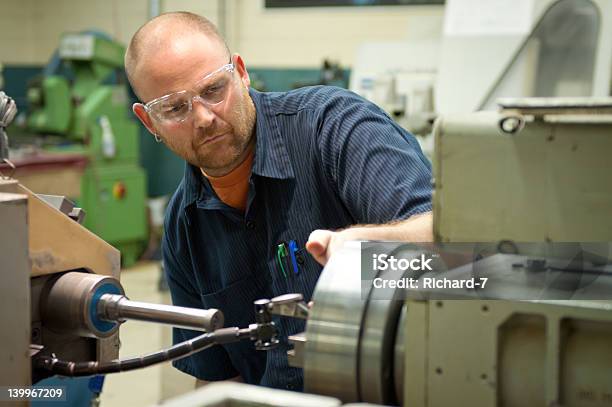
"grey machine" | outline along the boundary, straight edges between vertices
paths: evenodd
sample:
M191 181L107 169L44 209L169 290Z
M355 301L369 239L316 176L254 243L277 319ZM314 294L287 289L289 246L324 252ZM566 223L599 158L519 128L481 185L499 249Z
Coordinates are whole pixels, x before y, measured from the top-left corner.
M294 306L279 314L306 319L306 330L289 338L295 347L288 354L290 364L304 369L305 398L295 402L297 395L271 389L251 389L248 385L228 384L203 389L168 404L189 406L246 405L259 399L259 405L315 405L308 397L315 395L333 398L317 402L387 405L422 406L606 406L612 401L612 302L609 297L612 290L612 162L607 158L612 148L612 99L502 99L499 111L442 117L435 125L434 192L434 237L445 261L436 276L459 280L475 276L488 279L492 291L462 289L450 295L433 290L413 291L399 288L377 291L371 284L373 276L364 277L364 259L372 258L359 243L349 243L329 260L316 286L311 309L305 309L299 297L286 297ZM379 252L410 260L427 249L399 243L379 246ZM421 281L431 276L431 272L414 276ZM456 248L471 242L468 252Z
M304 367L306 392L336 396L347 403L356 401L421 406L471 405L475 406L516 405L604 406L612 401L612 353L608 345L612 339L612 245L612 164L608 157L612 147L612 98L588 99L520 99L500 101L500 111L444 117L435 124L435 155L434 228L436 241L450 248L460 242L484 242L488 253L465 257L439 276L468 277L476 271L504 288L476 296L472 290L449 299L434 293L414 298L398 289L386 296L397 300L378 300L358 277L363 270L358 249L347 247L327 265L318 283L305 334L294 338L298 356L296 364ZM413 256L415 252L405 248L404 256Z

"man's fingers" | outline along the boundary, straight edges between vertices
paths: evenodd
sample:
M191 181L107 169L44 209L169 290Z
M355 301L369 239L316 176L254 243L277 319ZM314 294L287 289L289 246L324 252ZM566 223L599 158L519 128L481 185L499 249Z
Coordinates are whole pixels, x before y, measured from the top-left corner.
M316 230L311 233L307 242L306 247L309 252L314 255L318 255L322 254L326 251L330 241L333 232L326 230Z
M327 262L327 258L326 254L329 243L334 232L327 230L315 230L310 234L308 242L306 244L306 248L310 254L314 257L316 261L323 265Z

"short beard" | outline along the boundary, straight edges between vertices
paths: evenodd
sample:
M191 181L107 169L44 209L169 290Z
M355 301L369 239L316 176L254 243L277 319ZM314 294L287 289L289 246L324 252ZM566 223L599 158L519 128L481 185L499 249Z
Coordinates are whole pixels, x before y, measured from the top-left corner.
M193 146L194 151L196 151L195 159L198 166L213 175L218 170L228 173L239 165L243 160L238 161L239 158L245 159L245 152L250 148L254 141L254 130L256 119L256 112L254 104L246 88L242 88L242 102L234 106L231 115L238 119L233 123L229 123L231 127L230 130L234 137L230 146L235 152L231 157L223 162L216 162L215 157L201 157L197 152L197 147Z

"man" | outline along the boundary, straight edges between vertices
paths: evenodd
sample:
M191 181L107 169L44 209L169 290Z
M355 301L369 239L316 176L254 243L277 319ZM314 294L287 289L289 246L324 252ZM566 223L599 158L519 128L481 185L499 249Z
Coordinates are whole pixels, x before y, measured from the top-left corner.
M249 76L241 55L231 54L212 23L202 17L188 13L166 13L150 21L135 34L126 53L126 69L131 85L141 101L133 106L134 112L155 138L187 161L184 178L170 202L166 213L163 255L173 302L181 306L222 309L226 326L245 327L254 320L253 300L299 291L309 301L322 266L345 240L376 239L428 241L432 239L430 166L413 137L394 123L381 109L350 92L333 87L312 87L285 93L261 93L249 88ZM175 367L203 381L234 379L267 386L299 390L302 386L301 371L287 366L287 335L303 331L304 323L288 318L276 320L282 337L280 346L272 352L256 352L250 342L217 346L175 363ZM174 342L181 342L200 334L191 330L175 329Z

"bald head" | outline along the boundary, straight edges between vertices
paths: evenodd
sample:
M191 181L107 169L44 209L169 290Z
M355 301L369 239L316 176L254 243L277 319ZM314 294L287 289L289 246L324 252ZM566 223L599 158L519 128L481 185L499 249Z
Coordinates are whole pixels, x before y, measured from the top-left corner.
M159 54L160 50L168 50L181 45L176 42L186 35L202 35L215 44L229 57L230 53L226 44L214 24L204 17L188 12L171 12L162 14L149 21L139 28L132 38L125 54L125 70L129 81L136 94L142 101L142 96L139 87L138 75L142 73L143 67L155 54Z

